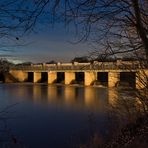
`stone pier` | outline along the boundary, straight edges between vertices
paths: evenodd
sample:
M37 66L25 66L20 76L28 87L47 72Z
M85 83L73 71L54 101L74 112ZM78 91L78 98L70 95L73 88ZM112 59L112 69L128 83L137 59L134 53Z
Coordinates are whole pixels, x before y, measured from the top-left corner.
M72 81L75 80L75 72L65 72L65 84L71 84Z
M91 85L97 78L97 73L96 72L92 72L88 71L90 72L85 72L84 77L85 77L84 80L84 85L87 86Z
M118 72L108 72L108 87L115 87L120 80L120 73Z
M33 82L36 83L41 81L41 72L34 72L33 75Z
M21 70L12 70L9 72L12 76L13 77L20 82L23 82L27 80L28 78L28 72L25 72Z
M48 72L48 84L50 84L54 83L57 79L57 72Z

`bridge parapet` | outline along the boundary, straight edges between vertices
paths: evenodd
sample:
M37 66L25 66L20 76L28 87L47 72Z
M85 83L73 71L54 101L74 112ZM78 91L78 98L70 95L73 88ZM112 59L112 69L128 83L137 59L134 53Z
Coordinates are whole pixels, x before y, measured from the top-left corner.
M58 64L60 63L56 64L43 64L41 65L33 64L29 66L22 66L22 65L11 67L11 70L15 70L32 71L56 71L60 70L64 71L69 70L132 70L141 69L141 68L140 64L136 62L137 63L129 62L119 62L121 63L117 62L94 62L96 63L91 64L93 63L66 63Z

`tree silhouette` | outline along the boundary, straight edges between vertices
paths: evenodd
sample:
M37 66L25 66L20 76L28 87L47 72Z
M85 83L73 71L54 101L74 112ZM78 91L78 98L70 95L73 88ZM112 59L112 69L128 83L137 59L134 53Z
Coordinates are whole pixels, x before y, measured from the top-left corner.
M0 3L0 38L14 38L18 41L23 34L24 34L34 30L38 22L42 21L42 19L46 20L50 19L51 14L54 18L53 21L58 19L65 22L67 24L73 22L77 29L79 35L82 35L79 41L85 40L90 41L92 45L96 50L91 54L95 56L99 54L102 48L103 50L103 55L109 55L122 54L126 52L133 52L141 50L145 52L146 57L148 57L148 8L148 0L85 0L78 1L78 0L22 0L12 0L6 1L2 0Z

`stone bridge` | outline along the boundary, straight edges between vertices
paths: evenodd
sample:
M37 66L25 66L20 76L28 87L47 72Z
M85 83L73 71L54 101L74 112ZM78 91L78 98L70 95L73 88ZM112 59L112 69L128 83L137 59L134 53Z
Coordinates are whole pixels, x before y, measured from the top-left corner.
M118 60L115 62L99 62L95 61L92 63L80 63L76 62L72 63L68 63L46 64L32 64L28 66L21 65L12 67L9 72L18 82L31 82L36 83L40 82L45 82L49 84L56 83L73 84L80 83L86 85L84 86L105 84L109 87L113 87L118 86L118 84L126 82L131 86L137 88L142 88L144 87L147 80L148 72L148 71L147 67L143 64L142 65L137 61L131 62L133 61L124 61Z

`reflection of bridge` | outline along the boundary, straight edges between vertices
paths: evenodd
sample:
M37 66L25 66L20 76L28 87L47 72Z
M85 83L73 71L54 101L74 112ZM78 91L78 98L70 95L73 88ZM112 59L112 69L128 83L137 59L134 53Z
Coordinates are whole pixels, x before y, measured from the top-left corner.
M8 93L17 98L22 99L21 101L26 100L27 98L31 100L36 104L47 104L58 107L63 108L67 108L78 111L78 110L82 110L89 109L89 111L104 111L107 109L106 105L111 105L115 107L118 105L116 104L120 105L118 101L120 101L119 92L115 89L109 89L103 88L85 87L65 86L52 85L48 86L40 85L29 85L25 84L27 85L14 85L6 90Z
M142 83L140 80L144 80L145 82L145 75L142 74L142 71L148 74L148 70L145 68L143 71L141 68L139 62L119 61L115 62L94 62L93 64L89 63L76 63L78 62L73 63L69 63L45 64L36 64L29 66L16 66L10 69L10 74L16 79L20 82L35 82L33 83L42 82L46 82L49 84L56 82L60 83L61 82L65 84L80 83L80 82L87 86L93 84L98 84L106 82L108 85L108 87L113 87L117 85L122 81L124 81L129 82L132 86L141 87Z

